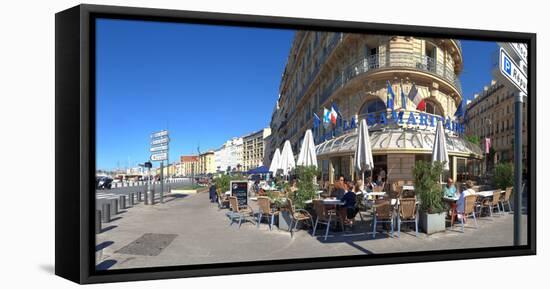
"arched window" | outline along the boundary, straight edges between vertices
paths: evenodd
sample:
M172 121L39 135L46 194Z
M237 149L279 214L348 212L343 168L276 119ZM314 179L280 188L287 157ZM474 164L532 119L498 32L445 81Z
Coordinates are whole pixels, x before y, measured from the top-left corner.
M443 113L439 106L435 101L431 100L422 100L417 106L417 110L431 114L433 114L443 116Z
M382 100L379 99L375 100L371 100L364 104L359 113L359 115L365 115L365 114L378 112L387 110L386 109L386 105Z

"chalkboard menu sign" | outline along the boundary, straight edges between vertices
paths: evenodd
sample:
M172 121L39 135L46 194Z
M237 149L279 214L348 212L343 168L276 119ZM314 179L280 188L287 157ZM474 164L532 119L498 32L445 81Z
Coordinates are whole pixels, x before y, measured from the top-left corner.
M230 182L231 192L231 196L233 196L237 198L239 206L246 206L247 204L248 192L248 182L246 181L232 181Z

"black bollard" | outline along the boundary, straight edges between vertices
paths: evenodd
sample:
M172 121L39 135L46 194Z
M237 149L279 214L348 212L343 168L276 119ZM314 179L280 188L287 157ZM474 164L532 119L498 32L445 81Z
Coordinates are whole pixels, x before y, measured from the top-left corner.
M137 193L137 201L138 203L142 202L142 193L143 192L139 191Z
M96 210L95 226L95 230L96 234L102 233L101 232L102 228L101 227L101 210Z
M109 200L111 204L111 214L114 215L119 214L119 200L115 198L111 199L109 199Z
M103 222L105 223L109 223L111 220L111 207L110 203L103 203L102 206L102 211L101 213Z
M125 195L121 195L120 197L119 195L119 201L120 209L126 209L126 197Z

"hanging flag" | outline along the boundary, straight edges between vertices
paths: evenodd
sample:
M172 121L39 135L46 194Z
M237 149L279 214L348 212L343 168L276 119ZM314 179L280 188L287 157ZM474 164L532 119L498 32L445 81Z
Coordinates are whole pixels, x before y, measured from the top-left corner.
M485 153L488 154L489 154L491 145L491 139L489 138L485 138Z
M387 81L387 102L386 104L388 109L394 110L394 103L395 95L389 81Z
M337 117L338 115L337 110L335 108L334 103L331 108L330 115L330 121L333 125L337 125L336 124L338 117Z
M417 106L421 101L422 100L418 90L414 82L413 83L411 88L409 91L408 95L408 99L412 101L416 107Z
M323 119L323 125L326 127L330 122L330 110L329 110L326 108L324 108Z
M457 109L454 115L457 119L458 119L462 117L463 117L464 113L463 106L463 101L461 101L459 105L458 104Z
M404 93L402 83L403 85L403 81L401 79L400 89L401 87L401 106L403 110L406 110L407 106L407 98Z
M422 102L421 100L419 104L418 102L417 109L417 110L421 111L425 111L426 107L426 104L424 100L422 100Z
M320 126L321 121L317 114L315 113L313 113L314 118L313 123L313 128L316 129Z

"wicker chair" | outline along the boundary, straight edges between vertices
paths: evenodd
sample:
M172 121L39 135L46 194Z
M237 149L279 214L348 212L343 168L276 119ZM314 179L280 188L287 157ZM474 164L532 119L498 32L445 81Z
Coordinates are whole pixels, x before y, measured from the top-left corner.
M398 237L400 237L401 223L415 223L415 236L418 237L418 211L416 203L416 198L400 198L400 204L398 218Z
M403 190L403 184L399 184L399 182L403 182L404 184L404 181L399 181L396 183L392 183L390 192L388 194L390 198L392 198L396 199L400 198Z
M377 186L373 188L373 192L382 192L384 188L382 187L384 186Z
M229 206L229 200L225 194L222 194L222 192L218 190L216 190L216 191L218 206L219 209L228 208Z
M313 207L316 215L316 219L313 228L312 236L315 236L316 229L319 223L324 224L326 225L326 229L324 239L325 240L327 239L331 221L337 221L336 214L334 210L329 210L324 204L322 200L313 200ZM335 217L334 219L332 218Z
M258 200L257 200L259 208L259 212L257 214L258 218L257 219L257 227L259 228L260 222L261 224L262 217L267 217L269 221L270 220L269 224L269 228L271 231L274 223L274 219L276 215L278 216L280 211L276 211L272 210L271 206L271 202L269 198L267 197L258 197Z
M512 209L510 199L512 192L513 187L507 187L504 194L502 195L500 199L500 203L502 206L502 211L505 212L505 202L508 206L508 208L511 213Z
M226 214L230 218L230 222L229 226L231 226L235 220L236 219L238 219L239 225L239 229L241 225L243 220L253 220L254 218L254 212L251 207L247 206L243 207L239 207L237 198L233 196L229 196L229 200L231 211Z
M373 229L372 233L374 238L377 232L376 229L378 223L390 223L391 227L391 232L390 236L393 237L394 227L394 213L393 207L390 202L390 200L376 200L374 205L375 211L373 215Z
M289 230L291 234L291 237L293 237L293 232L296 228L298 223L301 222L310 221L310 224L313 228L313 219L309 213L305 210L301 209L296 210L293 205L292 201L289 197L287 200L287 209L289 212L289 216L290 214L291 221L289 225Z
M475 227L478 228L477 220L476 217L475 212L477 196L475 195L469 195L465 197L464 204L464 208L463 212L458 212L458 214L462 214L461 222L462 226L462 232L464 232L464 228L466 220L467 217L472 216L474 220L475 224Z
M486 197L488 198L483 198L481 201L481 210L482 212L483 208L487 208L491 217L493 217L493 211L496 207L498 210L499 214L501 213L500 206L499 204L501 195L500 191L494 191L493 194L492 198Z

